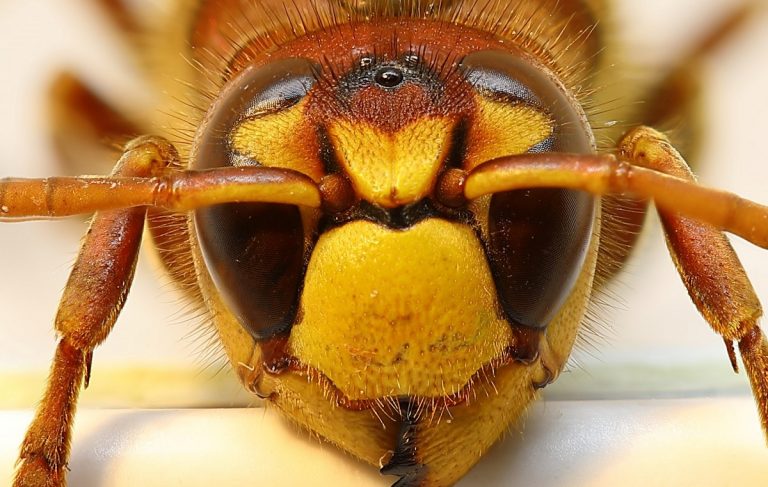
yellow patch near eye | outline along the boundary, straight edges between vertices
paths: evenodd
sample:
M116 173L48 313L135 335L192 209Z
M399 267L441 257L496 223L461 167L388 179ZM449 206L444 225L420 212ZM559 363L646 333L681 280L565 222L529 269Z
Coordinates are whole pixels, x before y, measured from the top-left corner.
M393 134L368 124L343 121L329 124L329 133L339 158L358 193L364 198L371 202L387 208L413 203L428 195L434 184L438 172L450 148L450 139L453 122L443 118L425 118L410 124Z
M511 104L507 102L490 100L477 95L478 110L473 120L467 145L467 152L465 160L465 167L468 171L487 161L500 157L525 153L532 147L542 142L552 135L554 129L552 119L545 113L531 106L523 104Z
M319 149L314 125L307 118L304 112L305 100L290 108L279 112L244 121L232 131L230 140L235 151L265 166L292 169L302 172L317 181L323 176L323 165L319 158Z

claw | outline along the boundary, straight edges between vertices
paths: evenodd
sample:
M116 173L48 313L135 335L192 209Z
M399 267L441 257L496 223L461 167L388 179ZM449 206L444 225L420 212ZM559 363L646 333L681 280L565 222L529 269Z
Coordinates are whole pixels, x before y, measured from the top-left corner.
M737 360L733 341L727 340L729 339L724 339L724 341L729 359L732 367L733 371L738 374L739 373L739 369Z

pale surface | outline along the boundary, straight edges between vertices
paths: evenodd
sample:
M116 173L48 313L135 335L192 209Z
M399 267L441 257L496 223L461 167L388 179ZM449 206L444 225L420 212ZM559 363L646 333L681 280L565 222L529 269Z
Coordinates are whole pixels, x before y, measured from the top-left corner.
M510 440L492 452L478 470L472 472L465 485L490 485L528 480L530 485L680 485L768 485L763 475L768 465L753 406L746 397L746 377L730 373L721 342L694 311L665 252L660 230L656 226L643 238L638 253L612 293L621 298L611 312L607 343L594 352L577 354L581 367L565 374L547 393L551 396L574 398L653 398L674 396L712 398L682 402L606 402L538 404L518 450ZM124 466L113 470L154 477L157 470L184 478L155 485L187 485L199 478L202 485L239 485L231 482L212 482L210 475L244 472L257 486L265 472L256 470L274 465L276 474L310 471L319 484L376 480L373 470L337 460L342 456L326 445L318 457L316 442L285 438L285 428L270 415L262 422L261 411L95 412L82 411L72 468L79 487L108 485L82 461L106 468L102 460L119 452ZM0 175L39 177L61 173L52 161L43 128L43 93L54 70L72 66L108 91L117 91L122 104L131 104L136 89L125 74L128 67L112 55L118 47L88 13L86 0L0 0ZM141 259L136 286L112 336L94 357L94 391L86 391L85 401L103 403L96 391L102 382L112 387L101 394L114 399L109 404L242 405L244 401L222 391L236 391L236 385L210 387L212 371L201 372L196 342L184 337L194 328L180 310L173 289L152 273L147 257ZM55 342L50 328L58 299L85 225L71 221L0 224L0 408L11 391L19 397L14 407L32 407L40 392ZM706 70L711 137L705 143L699 173L703 182L725 188L762 202L768 202L766 140L768 129L768 78L764 61L768 46L768 21L764 16L753 23L732 49L724 50ZM693 37L699 15L713 20L733 0L657 0L642 2L628 0L626 34L638 39L637 61L672 57L682 41ZM30 415L0 410L0 485L4 485ZM138 393L135 379L116 379L110 370L139 367L188 370L179 381L187 385L171 398L152 393L164 387L165 374ZM768 301L768 253L733 239L760 296ZM739 394L739 399L721 399L723 395ZM748 481L730 475L755 475ZM231 461L226 468L209 467Z
M731 485L743 487L768 485L768 453L754 424L757 420L751 401L744 399L573 402L557 401L537 405L528 418L525 434L512 433L491 451L458 486L471 487L504 485L626 487L696 485L701 487ZM79 414L70 478L71 485L82 487L163 487L181 484L187 487L267 485L357 487L390 485L394 477L381 478L375 470L346 456L326 444L310 440L277 417L271 410L85 410ZM8 411L0 417L0 485L8 485L17 440L31 415L27 412Z

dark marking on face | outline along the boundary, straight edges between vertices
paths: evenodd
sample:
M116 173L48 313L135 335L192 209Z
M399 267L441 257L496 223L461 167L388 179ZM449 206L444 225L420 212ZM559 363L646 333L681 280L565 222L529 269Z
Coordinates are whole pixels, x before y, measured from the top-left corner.
M390 209L383 208L363 200L346 212L333 215L325 215L321 221L319 228L320 234L353 221L362 220L373 222L386 227L398 230L405 230L412 227L420 222L430 218L439 218L450 221L466 224L472 227L477 227L475 216L469 209L457 209L448 207L434 200L426 198L409 205L405 205Z
M470 128L470 122L466 119L461 119L454 128L451 138L451 147L445 163L445 167L448 168L462 169L465 161L467 149L467 139Z
M417 457L417 444L418 440L417 431L417 406L413 398L404 398L399 401L402 412L403 418L393 454L389 461L379 470L382 475L395 475L401 477L392 487L419 487L427 471L426 465L420 463Z

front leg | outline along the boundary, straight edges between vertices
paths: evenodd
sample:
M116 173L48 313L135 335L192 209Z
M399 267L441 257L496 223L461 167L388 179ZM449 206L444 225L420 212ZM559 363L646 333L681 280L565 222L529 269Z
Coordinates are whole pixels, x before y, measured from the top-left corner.
M753 390L764 431L768 438L768 342L757 323L762 314L762 307L741 263L724 234L719 230L680 215L669 209L658 208L670 254L693 302L715 332L723 337L733 369L738 370L733 342L737 344ZM686 180L695 181L695 177L684 160L663 135L648 127L640 127L627 134L619 144L620 156L636 164ZM711 201L710 205L715 209L717 202Z
M345 208L345 191L330 189L295 171L270 167L224 168L201 171L186 171L179 169L177 152L169 143L156 137L142 137L129 144L112 176L105 178L86 177L38 179L0 178L0 222L21 219L53 218L96 211L64 292L55 323L56 331L61 337L45 394L22 445L14 486L64 486L73 418L80 386L88 384L92 351L108 336L121 310L132 281L148 207L175 212L186 212L202 207L223 203L247 202L288 204L313 208Z
M14 483L14 487L53 487L64 486L74 415L81 385L88 385L93 349L107 337L121 311L133 278L146 215L146 206L98 213L94 216L65 289L55 321L55 328L60 337L45 393L22 444ZM121 176L147 176L157 173L176 158L175 151L166 143L153 139L141 139L128 147L113 174ZM157 150L146 150L148 145Z

